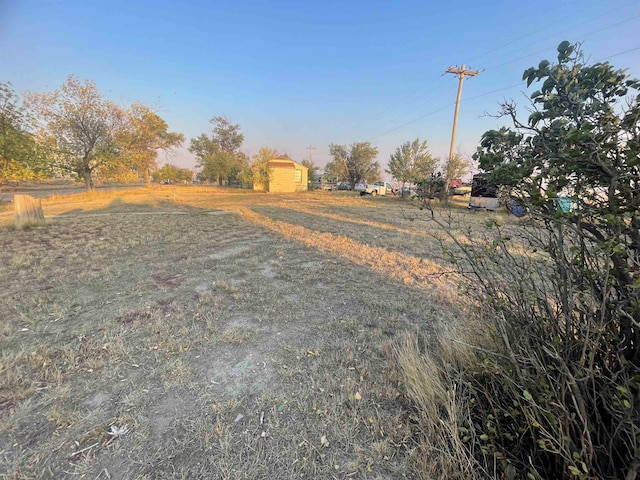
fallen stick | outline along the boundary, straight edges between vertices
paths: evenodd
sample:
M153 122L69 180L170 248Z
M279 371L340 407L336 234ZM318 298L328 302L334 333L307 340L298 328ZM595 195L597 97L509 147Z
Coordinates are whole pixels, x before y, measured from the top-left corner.
M100 443L98 442L95 443L85 448L71 454L70 457L72 457L79 454L84 452L98 445Z

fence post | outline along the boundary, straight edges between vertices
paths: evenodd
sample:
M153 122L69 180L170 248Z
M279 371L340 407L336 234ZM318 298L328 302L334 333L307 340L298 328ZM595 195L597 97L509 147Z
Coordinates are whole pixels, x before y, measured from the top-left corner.
M14 195L14 203L16 215L15 222L17 228L21 228L27 225L34 225L43 224L45 221L40 198L36 199L28 195Z

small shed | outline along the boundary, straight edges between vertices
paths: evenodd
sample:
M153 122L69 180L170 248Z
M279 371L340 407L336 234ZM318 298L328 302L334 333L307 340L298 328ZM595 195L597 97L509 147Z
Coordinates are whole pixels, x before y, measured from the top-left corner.
M269 161L268 164L271 171L271 178L265 188L261 183L254 183L254 190L261 190L276 193L290 193L308 190L308 168L294 161L284 154Z

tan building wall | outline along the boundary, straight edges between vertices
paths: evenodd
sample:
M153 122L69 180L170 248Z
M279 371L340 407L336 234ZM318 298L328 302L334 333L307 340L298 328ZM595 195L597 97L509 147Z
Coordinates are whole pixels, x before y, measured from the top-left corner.
M308 191L308 168L296 162L294 162L295 171L294 176L295 191Z
M268 188L268 192L281 193L291 193L295 192L295 169L293 161L274 160L269 162L272 173Z
M290 193L308 190L308 168L286 157L279 157L269 162L269 166L271 169L271 178L266 188L260 183L254 183L254 190L264 190L275 193Z

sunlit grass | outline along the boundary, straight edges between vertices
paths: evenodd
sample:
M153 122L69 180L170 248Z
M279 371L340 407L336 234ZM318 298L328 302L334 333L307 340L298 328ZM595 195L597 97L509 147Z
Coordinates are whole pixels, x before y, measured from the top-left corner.
M404 332L431 332L439 322L453 326L467 306L458 295L435 228L412 203L396 198L372 199L318 192L295 195L271 195L201 186L170 186L52 196L42 201L48 224L22 231L0 226L0 283L6 286L0 299L0 436L5 455L2 473L11 478L62 478L76 474L95 479L106 469L112 477L257 478L400 478L417 476L414 435L406 410L405 385L412 378L434 390L429 398L442 399L442 393L415 372L403 380L389 362ZM108 434L107 428L126 425L131 432L118 438ZM480 222L485 218L460 212L461 221ZM122 473L122 464L136 469Z
M405 284L428 290L434 290L434 285L447 290L452 285L442 281L443 274L451 269L426 259L388 250L384 248L371 247L355 241L346 236L315 232L303 227L284 222L274 221L259 215L247 209L239 209L239 213L242 217L272 230L285 237L299 242L310 247L321 250L359 265L365 266L377 275L389 277Z

